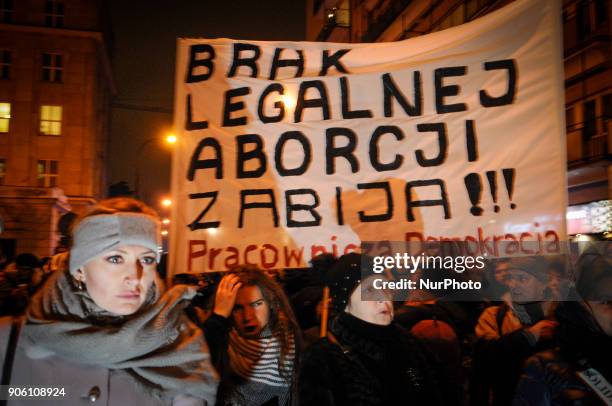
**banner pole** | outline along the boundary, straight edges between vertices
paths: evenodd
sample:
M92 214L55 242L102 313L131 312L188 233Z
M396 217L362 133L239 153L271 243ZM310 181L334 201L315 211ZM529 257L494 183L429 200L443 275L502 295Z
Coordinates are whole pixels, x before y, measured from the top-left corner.
M322 338L327 336L328 309L329 295L329 287L325 286L323 289L322 307L321 320L320 333L320 337Z

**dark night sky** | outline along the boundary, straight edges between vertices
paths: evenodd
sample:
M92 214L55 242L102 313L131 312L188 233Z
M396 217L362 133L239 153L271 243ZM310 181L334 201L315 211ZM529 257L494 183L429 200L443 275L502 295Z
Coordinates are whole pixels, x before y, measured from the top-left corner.
M152 142L147 144L138 158L140 146L152 137L161 137L171 129L174 85L175 46L177 37L228 38L262 40L303 40L305 31L305 2L298 0L233 0L229 1L207 0L111 0L111 22L114 39L112 61L117 88L111 120L111 136L109 154L109 184L125 179L134 190L136 167L140 170L140 196L147 202L156 206L163 195L169 194L170 188L169 184L171 160L169 151L162 143Z

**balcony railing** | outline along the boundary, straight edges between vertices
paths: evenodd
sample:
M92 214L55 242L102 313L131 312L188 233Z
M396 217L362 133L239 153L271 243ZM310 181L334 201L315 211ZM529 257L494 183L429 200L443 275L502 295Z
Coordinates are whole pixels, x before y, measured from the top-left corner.
M363 35L360 42L372 42L376 40L413 0L392 0L385 3L387 6L386 10L377 16L377 18L369 22L367 31Z

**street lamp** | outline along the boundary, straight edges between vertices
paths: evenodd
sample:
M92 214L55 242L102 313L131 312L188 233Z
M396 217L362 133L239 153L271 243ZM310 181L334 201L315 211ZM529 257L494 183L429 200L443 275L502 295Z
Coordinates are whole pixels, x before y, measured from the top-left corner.
M143 153L146 147L154 141L158 141L160 139L157 137L151 137L142 142L139 146L137 150L136 156L135 171L135 196L144 201L144 197L139 194L141 194L140 185L140 161ZM171 146L177 142L177 137L173 134L168 134L164 139L165 143Z
M177 141L177 137L173 134L168 134L165 138L166 143L170 144L171 145L176 143Z
M296 105L296 99L292 95L286 94L281 97L281 100L285 107L289 109L293 109Z

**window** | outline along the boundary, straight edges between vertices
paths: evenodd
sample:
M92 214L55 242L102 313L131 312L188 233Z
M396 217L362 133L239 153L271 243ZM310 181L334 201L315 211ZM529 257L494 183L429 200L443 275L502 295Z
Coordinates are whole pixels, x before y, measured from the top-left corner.
M55 27L59 28L63 27L64 13L64 6L63 2L56 0L46 0L45 7L45 25L49 27Z
M11 56L11 52L8 50L0 50L0 79L9 79L10 75Z
M471 19L473 15L474 15L479 11L479 7L478 0L467 0L466 5L465 12L466 10L466 19Z
M461 5L457 6L450 16L451 24L451 26L457 26L463 24L465 21L465 8L464 4L459 4Z
M608 18L608 6L606 0L581 0L576 3L576 8L577 40L580 41L587 39L600 28L601 25L607 22Z
M482 14L482 10L490 3L489 0L468 0L464 2L465 8L465 21L469 21L478 16Z
M4 185L4 181L6 173L6 159L0 159L0 185Z
M0 0L0 22L5 23L12 23L13 2L12 0Z
M566 125L567 129L571 131L573 128L575 124L574 113L575 115L575 109L574 107L570 107L566 109L565 120L566 118Z
M612 119L612 92L611 94L607 94L602 97L602 106L603 116L604 120L608 120Z
M587 140L588 139L596 135L597 131L596 112L596 100L589 100L584 103L583 108L583 124L584 122L583 131L583 139Z
M595 8L596 20L597 24L602 24L606 22L608 17L607 4L606 0L595 0Z
M37 167L37 181L39 187L53 187L57 186L58 170L58 162L54 160L38 160Z
M40 131L39 129L41 135L61 135L62 111L62 106L42 105L40 113Z
M9 103L4 102L0 102L0 133L8 133L9 131L9 126L11 115L11 104Z
M49 82L62 82L63 64L62 54L58 54L44 53L42 57L42 80Z

